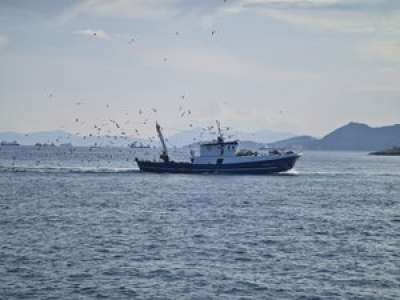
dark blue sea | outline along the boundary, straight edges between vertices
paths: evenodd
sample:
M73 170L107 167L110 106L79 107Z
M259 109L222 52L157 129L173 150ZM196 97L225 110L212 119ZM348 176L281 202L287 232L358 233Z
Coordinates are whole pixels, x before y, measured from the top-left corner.
M141 150L110 148L15 147L9 146L0 148L0 299L400 299L400 157L377 157L358 152L305 152L293 171L276 176L172 175L143 174L138 172L134 157L155 157L154 150Z

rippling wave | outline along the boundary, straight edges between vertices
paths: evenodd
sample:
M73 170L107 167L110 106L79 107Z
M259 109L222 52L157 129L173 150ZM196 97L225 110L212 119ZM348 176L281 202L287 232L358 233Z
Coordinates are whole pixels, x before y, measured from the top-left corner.
M134 173L139 172L139 168L91 168L79 167L81 168L75 167L26 167L22 166L14 167L6 167L0 166L0 172L15 172L38 173L101 173Z
M305 153L294 170L280 176L230 176L154 175L138 172L133 154L127 149L79 149L73 152L61 152L57 147L45 151L21 147L15 151L1 149L0 157L0 299L197 299L362 299L385 300L400 299L400 161L397 157L387 158L372 157L361 153Z

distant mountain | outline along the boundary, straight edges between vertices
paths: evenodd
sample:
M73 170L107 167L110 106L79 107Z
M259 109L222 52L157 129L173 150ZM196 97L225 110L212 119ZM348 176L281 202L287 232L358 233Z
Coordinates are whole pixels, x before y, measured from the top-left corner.
M226 138L231 139L238 139L242 141L251 141L256 143L263 144L296 136L291 133L287 132L283 132L268 130L260 130L252 132L234 131L225 131L224 134ZM187 145L190 145L200 140L205 141L216 139L216 132L212 133L205 131L200 128L194 128L194 129L182 131L175 134L167 137L168 143L175 146L180 147Z
M320 139L305 136L280 141L270 144L272 147L300 147L311 150L342 150L365 151L374 151L388 148L400 145L400 124L375 128L361 123L350 122L346 125L335 130Z
M258 150L261 148L265 147L265 144L261 143L254 142L252 141L240 140L240 147L241 149Z
M264 144L273 142L279 140L291 138L295 136L295 134L289 132L279 131L274 131L266 129L262 129L264 130L260 130L253 132L239 132L241 131L235 132L235 133L238 139L243 141L247 140L248 141L253 141L258 143L262 143Z
M269 147L274 148L297 148L306 149L312 147L318 140L317 138L310 136L299 136L287 139L286 139L271 143L268 144Z
M400 145L400 125L396 125L372 128L365 124L352 122L335 130L324 137L315 145L316 149L327 150L325 149L334 150L361 150L365 151L385 149L396 145Z
M88 136L84 137L75 135L61 130L57 130L53 131L48 131L29 133L4 132L0 133L0 141L8 141L6 142L16 141L22 145L33 145L37 143L45 144L44 143L50 144L53 143L56 145L70 143L75 146L90 146L94 145L105 146L126 146L131 143L135 141L140 143L147 144L145 140L130 137L118 136Z
M251 133L238 131L224 132L225 136L230 139L240 139L242 148L257 149L267 144L271 147L284 148L301 148L307 150L345 150L374 151L391 148L394 146L400 146L400 124L375 128L361 123L350 122L346 125L335 130L320 139L309 136L298 136L285 132L278 132L267 130L256 131ZM57 144L70 143L77 146L88 146L96 144L100 146L126 146L135 141L139 143L148 144L147 140L124 136L88 136L84 137L75 135L61 130L53 131L38 132L26 134L11 132L6 132L0 133L0 141L5 141L9 142L16 141L23 145L33 145L36 143L52 143ZM200 141L208 141L216 138L215 134L207 132L199 128L196 128L191 130L183 131L167 137L167 145L172 146L181 147L187 145L191 145ZM158 141L154 141L153 145L158 145Z

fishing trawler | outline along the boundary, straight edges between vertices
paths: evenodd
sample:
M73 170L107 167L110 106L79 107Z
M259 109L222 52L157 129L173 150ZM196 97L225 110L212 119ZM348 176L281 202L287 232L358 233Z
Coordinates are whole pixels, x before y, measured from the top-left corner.
M239 143L237 140L233 141L225 141L224 137L221 131L220 124L217 120L218 138L214 141L200 144L200 153L197 157L193 151L190 151L190 162L178 162L170 159L165 141L160 125L156 121L156 130L161 143L162 149L159 161L142 160L135 158L140 170L144 172L163 173L183 173L196 174L200 173L223 174L270 174L284 172L292 169L299 158L302 154L291 151L272 149L265 153L260 153L247 150L238 150Z

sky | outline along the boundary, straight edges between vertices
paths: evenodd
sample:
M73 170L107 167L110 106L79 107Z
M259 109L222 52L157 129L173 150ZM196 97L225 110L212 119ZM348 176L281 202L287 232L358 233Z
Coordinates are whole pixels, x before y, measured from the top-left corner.
M363 122L373 126L382 126L400 122L400 1L396 0L130 0L40 0L36 1L0 0L0 131L32 132L58 129L86 134L95 130L94 126L106 126L108 133L119 133L112 120L119 122L129 136L139 130L143 136L154 133L154 123L157 119L169 133L200 126L213 125L216 119L237 130L252 131L265 129L320 136L351 121Z

